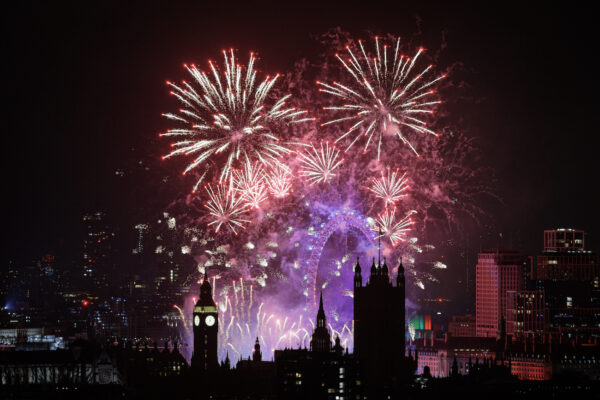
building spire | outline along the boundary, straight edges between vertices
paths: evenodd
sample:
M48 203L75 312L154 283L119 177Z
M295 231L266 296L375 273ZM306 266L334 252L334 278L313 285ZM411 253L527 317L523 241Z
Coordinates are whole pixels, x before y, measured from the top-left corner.
M331 350L331 338L327 327L325 314L323 305L322 292L321 290L319 309L317 315L315 328L313 332L311 343L311 350L318 352L327 352Z
M322 312L324 313L323 303L322 292L321 290L320 294L320 298L319 309L318 313L320 314Z
M378 262L379 268L381 265L381 227L379 227L378 245Z

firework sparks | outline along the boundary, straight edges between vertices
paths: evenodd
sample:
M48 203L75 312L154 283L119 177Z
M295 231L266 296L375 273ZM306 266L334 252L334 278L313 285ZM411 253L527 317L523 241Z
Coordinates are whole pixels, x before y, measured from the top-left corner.
M233 187L240 195L243 202L250 208L259 208L259 206L267 197L267 189L265 184L264 173L260 165L256 163L251 163L247 158L244 167L241 171L235 170L233 172Z
M222 185L218 185L216 191L208 184L206 190L210 198L206 205L212 220L208 225L216 225L215 230L217 233L222 225L226 225L234 234L237 234L237 229L243 229L248 220L242 218L247 210L247 206L243 202L240 197L236 197L236 191L232 190L228 190Z
M362 136L367 138L364 148L365 152L371 143L376 143L378 159L380 158L383 136L397 136L401 141L409 146L414 153L419 154L407 137L406 130L437 135L434 131L428 128L425 120L421 116L433 113L433 108L441 102L435 98L435 92L432 88L444 75L427 80L423 78L428 77L433 66L429 66L415 73L417 60L424 50L420 48L413 59L400 54L400 40L398 39L393 50L386 45L380 46L379 39L375 38L376 56L370 59L361 41L358 42L360 51L357 57L351 47L347 46L348 58L344 59L339 55L335 55L352 78L352 83L344 84L337 82L331 84L319 82L320 91L333 95L345 104L337 106L325 107L326 110L341 111L344 115L324 123L322 125L336 124L342 122L353 124L336 141L340 141L351 136L355 136L346 149L350 149Z
M286 168L280 165L276 165L271 171L270 173L264 175L265 182L269 190L270 194L277 198L281 198L286 197L289 193L291 189L292 185L291 180L292 177L290 171Z
M321 144L320 150L318 150L311 144L309 151L299 153L302 164L300 174L308 179L311 184L322 182L327 182L337 175L334 172L341 164L343 160L339 156L339 151L336 150L334 146L330 146L326 141L325 145Z
M384 200L386 208L389 205L395 205L398 200L405 196L403 192L407 189L405 177L406 173L399 177L397 171L391 172L389 168L387 170L387 174L382 173L381 178L379 179L373 179L370 189L376 196Z
M411 211L403 218L399 220L396 220L396 208L386 208L382 214L380 214L376 221L374 229L381 230L381 236L387 237L392 245L392 246L396 246L398 242L406 240L406 234L410 231L410 227L413 223L410 217L415 211Z
M247 159L255 159L266 165L277 164L280 156L290 152L287 146L280 141L279 134L283 124L298 123L310 120L304 111L285 106L290 94L272 102L269 94L279 76L266 77L261 83L257 83L257 75L254 69L255 57L251 54L246 68L238 64L232 49L229 53L224 51L224 69L222 73L209 61L210 73L203 72L194 65L185 67L193 78L193 83L183 82L180 86L168 81L172 93L184 106L178 113L168 113L163 115L185 127L169 130L161 135L177 139L170 145L174 148L165 158L181 155L194 157L192 161L184 170L183 175L205 163L209 159L220 166L219 182L223 182L231 176L232 169L241 156ZM193 188L195 190L205 177L209 169L208 164Z

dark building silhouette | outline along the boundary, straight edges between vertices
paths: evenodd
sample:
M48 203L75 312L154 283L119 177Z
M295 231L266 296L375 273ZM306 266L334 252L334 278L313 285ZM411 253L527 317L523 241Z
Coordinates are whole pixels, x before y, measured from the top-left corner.
M316 326L313 333L310 345L313 352L327 352L331 350L331 338L328 330L326 326L326 319L324 310L323 305L323 301L322 294L321 292L319 307L316 320Z
M349 354L341 345L339 337L335 338L335 345L332 346L331 336L326 326L325 314L321 295L317 319L311 342L311 349L287 349L275 351L276 384L278 398L285 399L328 399L332 400L347 399L362 399L362 380L360 363L354 356Z
M362 272L358 259L355 267L354 286L354 354L362 364L365 384L371 388L377 388L384 393L398 390L399 385L414 373L414 363L405 357L405 281L403 264L399 264L395 287L390 278L390 272L385 261L382 265L380 259L376 266L374 258L367 283L363 287Z
M205 271L205 277L200 289L200 296L194 308L193 315L194 348L191 360L191 365L194 370L201 371L209 371L218 368L217 348L218 326L218 313L217 308L212 296L212 289L208 279L208 275Z
M263 360L259 339L257 336L251 359L241 360L236 364L235 369L230 371L230 378L227 383L229 386L233 385L236 389L232 392L240 398L253 399L262 399L273 398L276 391L275 385L276 379L275 363L272 361L267 361ZM225 371L225 377L228 371Z

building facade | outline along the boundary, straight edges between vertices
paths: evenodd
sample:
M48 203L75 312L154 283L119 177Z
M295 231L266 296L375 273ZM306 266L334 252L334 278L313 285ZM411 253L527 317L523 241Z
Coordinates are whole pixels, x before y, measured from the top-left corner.
M547 327L548 313L545 303L544 291L507 291L506 298L506 333L516 338L523 337L524 334L542 334Z
M504 249L493 249L479 254L476 269L476 335L482 337L496 337L500 329L500 323L502 319L506 319L506 291L518 291L524 289L527 271L530 265L530 258L515 251Z

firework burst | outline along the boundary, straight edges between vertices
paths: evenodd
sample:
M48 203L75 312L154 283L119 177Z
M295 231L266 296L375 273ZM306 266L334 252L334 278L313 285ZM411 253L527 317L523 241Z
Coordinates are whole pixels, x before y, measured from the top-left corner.
M219 231L222 225L226 225L234 234L237 234L237 229L244 229L244 224L250 222L243 218L247 210L247 207L242 200L240 196L236 196L236 190L229 190L222 185L217 185L216 192L209 184L206 189L209 196L209 200L206 205L212 220L207 225L216 225L215 232Z
M265 184L264 173L262 167L257 163L251 163L247 158L244 167L241 171L235 170L233 172L233 190L236 190L239 194L243 202L250 208L259 208L260 204L267 199L267 188Z
M407 131L437 135L434 131L428 128L426 122L422 116L433 113L434 107L441 102L435 98L435 92L432 88L444 75L425 80L433 67L430 65L423 69L416 69L417 60L424 51L421 47L413 58L400 54L400 42L398 38L393 50L386 45L380 46L379 39L375 39L376 56L370 58L361 41L357 42L360 50L357 56L350 46L347 46L348 58L336 55L346 71L352 76L351 82L346 84L335 82L331 84L318 82L321 91L332 95L342 102L342 105L326 107L324 109L345 113L344 115L326 122L321 125L337 124L342 122L351 124L350 128L337 138L336 142L355 136L346 149L350 149L362 136L367 138L364 148L365 152L371 143L376 143L378 159L380 158L383 136L396 136L416 154L416 149L407 137Z
M383 213L379 215L375 222L374 229L381 232L381 236L388 238L394 248L399 242L406 240L407 233L410 231L410 227L413 223L411 216L415 211L411 211L400 220L396 220L396 207L392 208L386 208Z
M306 177L311 184L322 182L327 182L337 175L334 172L341 164L343 160L339 156L339 151L333 146L330 147L327 141L324 146L322 142L319 151L312 145L310 145L310 149L306 152L300 152L299 154L302 164L300 175Z
M391 172L389 168L387 170L387 175L382 172L381 179L372 179L372 183L369 189L378 197L384 200L386 209L390 205L395 205L398 200L405 196L403 193L407 188L405 179L406 173L399 177L398 171Z
M281 165L277 165L271 169L271 172L264 175L265 182L268 188L270 194L277 198L282 198L286 197L289 193L291 189L292 185L291 179L292 177L290 171L285 167Z
M289 95L272 101L269 95L279 76L267 77L261 82L257 83L257 74L254 69L255 57L251 54L246 68L238 64L232 49L229 53L224 51L224 69L222 73L209 61L210 73L203 72L194 65L185 67L193 78L193 82L183 82L180 86L168 81L172 93L184 106L178 113L168 113L163 115L185 127L170 130L160 135L177 139L171 145L173 149L165 158L182 155L194 157L182 173L185 174L208 161L219 168L219 181L222 182L231 176L232 169L240 158L257 160L266 165L276 164L280 156L291 151L280 139L280 132L283 125L313 120L305 116L306 112L285 105ZM207 165L194 187L194 191L205 177L211 166Z

